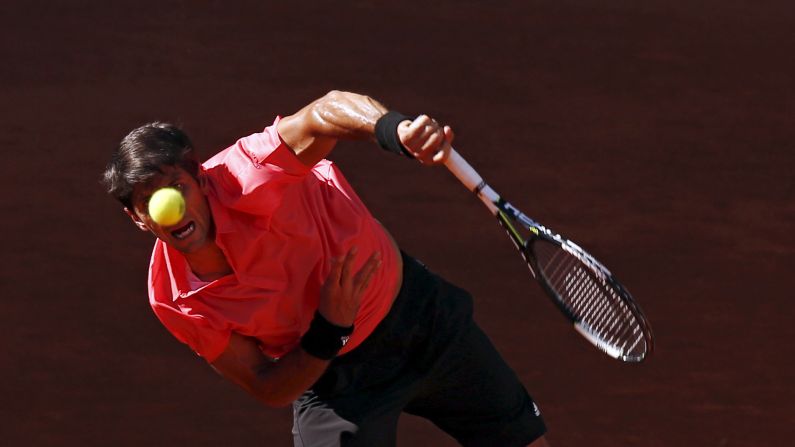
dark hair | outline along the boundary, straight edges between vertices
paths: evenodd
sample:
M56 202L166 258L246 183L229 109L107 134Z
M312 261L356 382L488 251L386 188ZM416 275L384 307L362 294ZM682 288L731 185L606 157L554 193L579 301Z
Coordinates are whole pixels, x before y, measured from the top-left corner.
M199 164L191 142L186 134L176 126L167 123L153 122L137 128L129 133L121 142L118 148L114 152L111 159L104 172L103 182L108 192L128 208L132 208L132 196L134 187L139 184L145 183L162 171L161 166L173 166L182 168L195 178L198 176Z

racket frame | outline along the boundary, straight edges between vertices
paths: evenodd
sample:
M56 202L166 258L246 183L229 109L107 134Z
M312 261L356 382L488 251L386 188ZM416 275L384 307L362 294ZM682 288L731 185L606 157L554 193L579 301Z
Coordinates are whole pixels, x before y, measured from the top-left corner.
M496 193L458 152L451 148L444 164L461 182L477 196L497 219L525 260L530 271L550 299L563 314L573 323L575 330L595 346L610 356L622 361L632 363L641 362L653 352L654 346L651 327L640 308L628 292L606 267L575 243L554 232L527 216ZM530 247L540 239L557 245L584 263L598 277L612 287L636 319L641 330L646 349L641 356L631 356L624 354L617 348L602 339L567 307L557 293L540 273L541 269ZM514 223L530 232L529 238L524 237Z

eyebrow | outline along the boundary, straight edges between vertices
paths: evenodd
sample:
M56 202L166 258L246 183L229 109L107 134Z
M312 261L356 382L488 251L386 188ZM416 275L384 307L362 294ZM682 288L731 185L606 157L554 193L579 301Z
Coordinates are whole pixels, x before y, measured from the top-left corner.
M178 180L182 177L182 172L176 169L167 176L168 183ZM152 188L145 193L140 195L140 200L143 202L147 202L158 188Z
M165 174L164 177L167 181L167 183L170 183L181 178L182 177L182 173L178 170L174 169L171 173L166 176Z

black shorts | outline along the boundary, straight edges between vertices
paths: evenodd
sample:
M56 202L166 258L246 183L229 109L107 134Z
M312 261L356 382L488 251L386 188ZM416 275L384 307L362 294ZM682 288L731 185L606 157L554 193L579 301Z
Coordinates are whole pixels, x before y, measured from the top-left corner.
M397 422L401 411L427 418L465 446L525 446L544 434L546 429L537 407L520 382L472 318L472 298L467 292L441 279L411 257L403 255L404 268L402 288L389 313L368 338L352 352L334 359L322 377L294 403L294 442L296 446L395 446Z

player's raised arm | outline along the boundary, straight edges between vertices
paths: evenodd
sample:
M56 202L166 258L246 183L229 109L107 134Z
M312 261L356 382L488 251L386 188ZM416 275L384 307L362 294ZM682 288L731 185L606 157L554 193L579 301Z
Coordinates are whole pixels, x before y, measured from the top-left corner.
M338 140L342 139L359 140L375 139L376 126L379 120L387 114L387 108L377 101L367 96L348 92L332 91L293 114L284 118L278 124L279 134L302 162L309 166L313 166L328 155ZM449 126L443 126L433 119L423 114L413 119L400 115L396 120L393 113L390 118L380 124L383 133L396 135L393 150L405 152L425 164L437 164L445 159L453 138L453 133Z
M373 139L375 122L388 111L384 106L370 97L348 92L332 91L303 108L295 114L283 118L278 124L278 131L285 142L305 165L312 166L327 156L339 139L362 140Z

